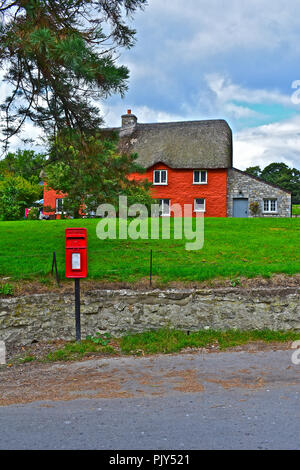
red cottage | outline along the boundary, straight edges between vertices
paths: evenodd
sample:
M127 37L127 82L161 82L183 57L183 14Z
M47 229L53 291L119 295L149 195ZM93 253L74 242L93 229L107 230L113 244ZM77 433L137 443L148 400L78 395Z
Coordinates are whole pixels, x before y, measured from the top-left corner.
M160 200L162 214L166 216L173 215L170 211L170 205L179 204L183 208L184 204L192 204L194 216L197 212L203 212L206 217L224 217L228 216L241 217L251 216L251 202L259 202L259 216L291 216L291 193L264 182L232 167L232 131L225 120L214 120L139 124L136 117L129 110L127 114L122 116L122 127L113 130L118 131L120 138L120 151L128 153L137 153L139 157L137 162L147 170L144 174L131 174L128 178L141 179L146 178L153 183L152 191L153 197ZM59 217L63 206L63 196L45 188L43 205L53 207L57 218Z

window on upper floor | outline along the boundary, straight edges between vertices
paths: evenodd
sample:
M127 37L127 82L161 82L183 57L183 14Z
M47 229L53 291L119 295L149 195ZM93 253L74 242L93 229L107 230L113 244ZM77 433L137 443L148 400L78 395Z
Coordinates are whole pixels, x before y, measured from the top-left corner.
M264 199L264 212L267 213L276 213L277 211L277 199Z
M156 185L167 185L167 170L154 170L153 175L153 184Z
M194 211L197 212L205 212L206 208L206 200L203 198L196 198L198 199L194 199Z
M193 184L207 184L207 171L205 170L194 170L193 173Z

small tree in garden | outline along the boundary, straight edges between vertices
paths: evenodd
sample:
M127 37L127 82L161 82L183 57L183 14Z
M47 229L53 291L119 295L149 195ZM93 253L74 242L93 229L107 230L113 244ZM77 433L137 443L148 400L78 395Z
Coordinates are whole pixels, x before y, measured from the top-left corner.
M260 211L260 206L258 201L254 201L250 203L250 209L251 215L255 216L254 217L259 215Z
M83 135L82 133L65 129L54 139L50 148L50 160L55 161L47 166L45 174L45 180L49 188L68 195L64 198L64 212L77 218L91 211L95 212L100 204L109 203L117 206L119 202L117 198L121 195L127 195L130 201L142 203L149 206L153 201L148 190L151 185L147 182L128 181L127 175L134 172L140 172L145 171L135 163L137 155L123 155L118 152L116 137L110 136L109 141L103 134L99 133L92 136Z
M45 155L37 153L32 150L24 150L18 149L15 153L9 152L4 159L0 160L0 175L10 174L14 176L21 176L32 183L40 183L40 177L39 177L41 169L47 162L47 158Z
M31 207L29 211L28 210L27 219L30 220L38 220L39 218L39 212L40 212L38 207Z
M41 194L42 188L39 184L32 183L20 176L7 175L0 180L0 220L17 220L23 218L25 214L25 209L31 206L34 201L40 198Z

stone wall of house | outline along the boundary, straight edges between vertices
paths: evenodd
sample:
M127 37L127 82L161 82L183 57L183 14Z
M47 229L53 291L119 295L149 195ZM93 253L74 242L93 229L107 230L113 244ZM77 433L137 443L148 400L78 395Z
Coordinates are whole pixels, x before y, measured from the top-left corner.
M227 217L233 217L233 198L248 198L249 205L253 202L257 201L260 205L260 210L259 217L291 217L291 195L288 193L278 188L250 176L233 168L228 170L227 183ZM263 203L264 199L277 199L277 213L271 214L263 214ZM248 213L249 217L252 217L249 207L248 209Z
M82 338L89 334L94 335L97 331L108 332L115 336L168 326L184 330L197 330L207 328L223 330L236 328L244 329L300 330L300 289L295 288L273 289L257 289L228 288L224 289L178 289L142 291L134 290L97 290L82 294ZM34 341L49 340L59 338L69 340L74 339L75 333L74 306L74 297L70 294L53 294L30 295L12 298L0 299L0 340L16 344L29 344Z

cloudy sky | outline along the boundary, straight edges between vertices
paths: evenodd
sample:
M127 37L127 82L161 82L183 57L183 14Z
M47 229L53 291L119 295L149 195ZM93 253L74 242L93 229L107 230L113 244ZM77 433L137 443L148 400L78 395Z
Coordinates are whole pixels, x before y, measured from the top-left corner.
M222 118L227 120L233 131L234 139L234 165L242 170L253 164L263 166L274 161L281 161L300 169L300 19L299 0L149 0L149 5L135 16L133 23L137 31L137 42L135 47L128 51L123 51L119 61L129 67L131 74L128 93L124 99L114 96L101 105L107 126L119 126L121 114L130 108L140 122L155 122Z
M300 25L299 0L149 0L149 6L135 17L134 22L137 32L137 45L132 49L122 54L121 61L130 68L131 76L129 90L124 100L114 97L105 104L104 115L108 125L120 125L120 115L130 107L141 122L147 122L225 118L233 129L234 141L234 165L242 169L250 165L265 165L274 161L281 161L300 168Z

